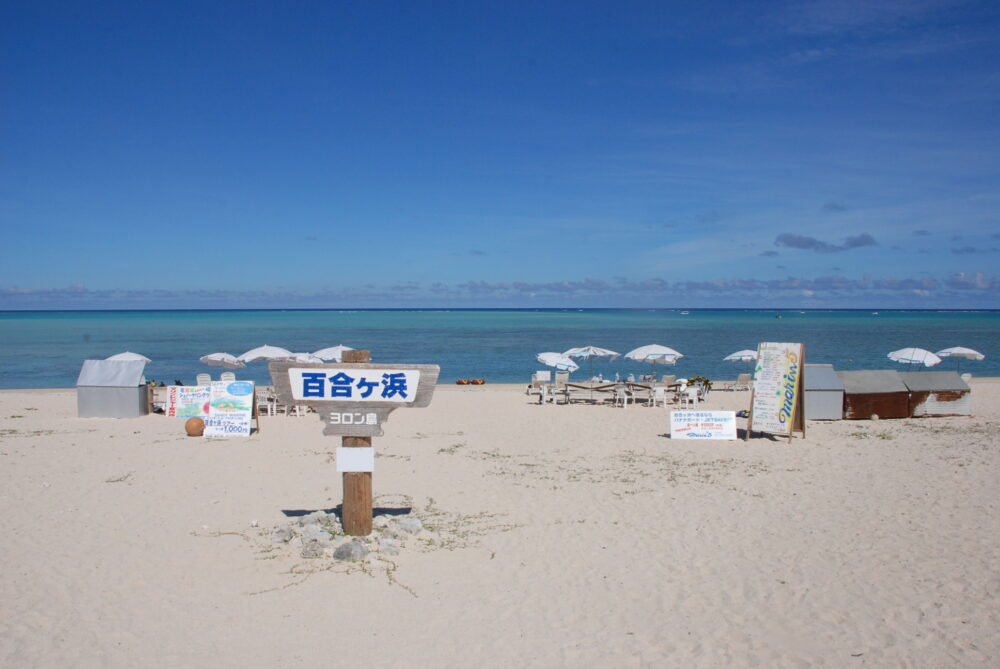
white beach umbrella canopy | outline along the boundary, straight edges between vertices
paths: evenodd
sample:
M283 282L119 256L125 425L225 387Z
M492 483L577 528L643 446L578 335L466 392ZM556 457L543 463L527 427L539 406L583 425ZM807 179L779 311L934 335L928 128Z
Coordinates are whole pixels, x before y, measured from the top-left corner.
M246 352L238 356L238 360L245 363L253 362L259 360L288 360L293 357L293 353L284 348L268 345L263 345Z
M981 361L981 360L985 359L985 355L975 350L963 347L952 347L936 352L936 355L941 358L949 357L954 358L958 358Z
M625 354L625 358L640 362L644 362L668 364L673 364L684 355L670 347L653 344L637 348Z
M289 361L307 363L322 363L325 361L320 357L319 357L314 354L306 352L297 352L291 354Z
M921 364L926 367L930 367L939 364L942 359L930 351L920 348L911 347L891 352L886 356L891 360L905 364Z
M141 361L145 363L153 362L147 357L137 353L127 351L107 357L106 360L119 361Z
M342 345L338 345L315 351L311 354L325 361L341 362L344 351L354 350L353 348Z
M725 361L740 362L748 362L757 360L757 351L746 349L732 353L724 358Z
M964 359L978 361L985 359L985 355L972 349L964 347L950 347L937 352L936 355L942 358L956 358L957 366L959 373L961 370L961 360Z
M210 366L215 366L230 370L235 369L244 368L246 365L230 353L222 352L216 352L200 357L199 361Z
M612 360L618 357L619 353L611 350L593 346L583 346L585 347L571 348L562 354L569 357L575 357L588 359L594 357L608 357Z
M560 371L576 371L579 367L576 362L566 355L556 352L544 352L536 355L536 360L548 366L553 367Z

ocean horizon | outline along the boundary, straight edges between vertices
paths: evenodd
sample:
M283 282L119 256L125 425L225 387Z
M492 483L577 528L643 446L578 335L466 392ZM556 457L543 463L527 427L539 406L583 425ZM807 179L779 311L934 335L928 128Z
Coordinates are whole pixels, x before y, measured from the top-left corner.
M531 373L545 367L534 360L537 353L593 345L624 353L639 346L656 343L669 346L685 354L674 367L659 367L658 372L732 380L749 365L722 360L737 349L755 349L759 341L802 342L806 347L806 362L832 363L836 369L909 369L886 358L888 351L914 346L934 351L953 346L970 347L986 355L985 361L946 360L931 370L958 370L980 376L1000 376L1000 362L994 354L1000 347L1000 310L829 309L451 308L289 309L18 310L0 312L0 389L74 387L83 360L104 358L129 349L153 360L146 367L146 378L169 383L178 380L192 384L197 373L208 372L217 377L220 370L200 363L197 358L219 350L237 355L264 343L307 352L338 344L371 350L373 362L440 364L443 384L463 378L483 378L488 383L528 382ZM622 359L582 361L574 377L642 374L650 366ZM237 371L238 377L270 384L266 363L257 362Z

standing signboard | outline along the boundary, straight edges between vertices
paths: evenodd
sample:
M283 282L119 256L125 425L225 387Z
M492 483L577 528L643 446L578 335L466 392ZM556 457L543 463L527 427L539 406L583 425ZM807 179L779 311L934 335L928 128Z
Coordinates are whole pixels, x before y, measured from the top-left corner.
M192 386L172 385L167 387L165 413L167 417L190 418L195 417L204 418L208 416L210 410L211 392L211 386Z
M671 439L704 439L733 440L737 439L736 428L736 411L671 411Z
M318 412L325 426L322 434L340 436L343 444L338 450L337 465L343 476L343 495L342 520L345 531L354 535L369 535L372 530L372 471L374 467L374 454L371 444L372 437L384 435L382 427L393 410L400 408L426 407L430 403L440 370L438 366L405 364L378 365L370 363L370 352L366 350L344 351L343 362L330 364L287 362L271 362L269 368L278 399L285 404L309 406Z
M758 356L755 372L747 434L748 439L752 430L791 438L794 431L801 431L805 435L803 400L803 378L805 367L805 356L804 345L800 343L760 342L758 349Z
M205 419L205 427L204 436L211 437L249 436L253 414L254 394L254 381L213 381L211 385L211 394L209 415Z

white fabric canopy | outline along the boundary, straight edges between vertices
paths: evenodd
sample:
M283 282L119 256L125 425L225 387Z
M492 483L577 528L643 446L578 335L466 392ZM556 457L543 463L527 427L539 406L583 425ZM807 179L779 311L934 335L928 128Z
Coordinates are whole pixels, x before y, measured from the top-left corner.
M252 362L259 360L288 360L293 356L292 352L280 347L268 345L263 345L246 352L238 356L238 360L245 363Z
M684 355L669 347L660 345L653 344L640 347L633 350L625 354L625 358L641 362L645 362L669 364L673 364Z
M757 360L757 351L747 349L735 352L729 355L724 358L725 361L744 362L755 360Z
M140 361L144 363L148 363L153 362L149 358L137 353L127 351L107 357L106 360L117 361Z
M325 361L323 359L311 353L305 352L297 352L292 354L290 360L295 362L314 363L321 363Z
M544 352L537 354L536 359L540 362L548 366L553 367L561 371L575 371L579 368L575 361L567 356L557 352Z
M245 364L231 354L224 352L216 352L200 357L199 361L210 366L216 366L231 370L234 369L244 368Z
M979 361L985 359L985 355L975 350L963 347L950 347L937 352L936 355L942 358L949 357L960 358Z
M910 347L891 352L887 356L890 360L905 364L922 364L927 367L933 366L941 362L941 358L929 351L921 348Z
M339 345L317 350L311 354L325 361L341 362L344 351L354 350L353 348L343 345Z
M570 357L588 358L595 357L608 357L613 360L619 356L619 353L611 350L593 346L583 346L585 347L572 348L564 352L563 355Z

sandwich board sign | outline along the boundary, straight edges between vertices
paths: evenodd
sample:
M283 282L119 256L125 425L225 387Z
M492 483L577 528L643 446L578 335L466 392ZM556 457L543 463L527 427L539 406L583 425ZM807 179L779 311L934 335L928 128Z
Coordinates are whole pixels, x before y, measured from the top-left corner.
M804 345L800 343L760 342L758 349L758 356L755 372L747 434L748 439L752 430L787 437L791 441L793 431L800 431L805 437L803 378L805 367L805 354Z
M382 427L394 410L400 408L420 408L429 406L440 370L437 365L400 364L380 365L370 363L370 352L366 350L351 350L343 352L343 363L325 363L271 362L269 369L278 399L288 405L301 405L313 408L320 416L324 424L323 435L341 437L342 445L337 450L337 467L343 477L342 523L346 532L360 537L372 532L372 474L374 467L372 437L384 435Z
M210 388L210 405L208 415L205 419L204 437L215 437L250 436L251 423L254 413L254 381L238 380L240 381L212 381Z

